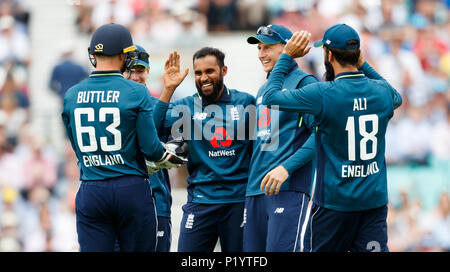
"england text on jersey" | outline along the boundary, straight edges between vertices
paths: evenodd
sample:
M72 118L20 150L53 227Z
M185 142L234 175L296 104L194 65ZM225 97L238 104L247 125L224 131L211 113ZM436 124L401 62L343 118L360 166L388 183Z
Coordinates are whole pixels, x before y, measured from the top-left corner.
M86 167L97 166L118 165L123 165L124 161L121 155L120 154L117 154L113 155L99 155L83 156L83 162L85 166Z
M362 177L366 177L368 176L379 172L379 169L376 161L373 162L367 165L342 165L342 178Z

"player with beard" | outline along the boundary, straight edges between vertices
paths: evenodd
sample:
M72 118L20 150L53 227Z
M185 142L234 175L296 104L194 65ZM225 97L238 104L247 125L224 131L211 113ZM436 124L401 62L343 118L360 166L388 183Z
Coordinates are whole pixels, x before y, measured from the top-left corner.
M172 61L167 61L164 76L164 89L155 107L155 119L159 118L160 122L155 122L158 131L180 129L189 146L189 151L187 167L189 175L187 179L188 185L187 189L188 193L187 203L183 207L183 217L181 222L178 246L178 252L212 252L220 238L221 251L226 252L237 252L242 251L243 230L242 226L245 195L252 147L250 139L250 113L247 106L255 104L255 99L250 94L231 89L224 85L223 80L227 73L227 67L224 63L225 54L218 49L206 47L196 52L193 56L193 64L197 93L169 104L172 94L181 81L179 69L179 57L176 53ZM175 64L178 69L167 69Z
M311 35L305 31L295 33L286 46L283 53L269 77L269 91L263 96L263 103L279 106L281 110L308 112L313 114L317 123L316 144L318 155L316 184L311 212L305 235L304 251L388 251L387 242L387 205L388 201L385 156L385 135L388 123L392 117L395 109L401 105L402 101L400 94L367 63L363 61L360 50L360 37L354 29L344 24L336 24L325 32L322 40L316 42L315 46L323 46L326 70L325 77L327 81L311 84L303 88L281 91L284 76L292 59L306 55L312 47L307 47Z

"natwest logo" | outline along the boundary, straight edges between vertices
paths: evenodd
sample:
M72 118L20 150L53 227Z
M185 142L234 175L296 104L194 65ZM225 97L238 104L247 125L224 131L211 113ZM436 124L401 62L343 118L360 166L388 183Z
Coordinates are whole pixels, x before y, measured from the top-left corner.
M227 147L231 146L232 142L232 138L228 135L227 134L226 129L223 127L216 127L214 134L214 135L210 141L211 145L215 148L222 147Z
M258 127L261 128L265 128L270 126L271 118L270 113L270 109L267 107L265 107L262 111L260 116L258 120Z

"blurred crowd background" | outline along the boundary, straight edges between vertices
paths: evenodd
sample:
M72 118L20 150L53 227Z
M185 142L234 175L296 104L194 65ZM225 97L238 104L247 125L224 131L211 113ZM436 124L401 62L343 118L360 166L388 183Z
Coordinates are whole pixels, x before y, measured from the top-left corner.
M364 58L403 95L403 101L388 128L386 161L388 168L390 201L388 218L389 246L391 251L450 251L450 37L450 0L179 0L0 0L0 251L78 251L73 201L79 185L79 176L76 157L63 133L47 132L62 130L58 122L46 122L52 118L60 120L59 106L66 90L87 76L92 69L88 61L86 49L92 32L100 25L110 22L124 24L131 30L135 43L142 45L150 52L150 78L148 84L152 96L159 96L164 61L171 50L179 50L189 66L193 52L205 45L226 49L227 56L225 60L231 71L236 71L236 76L226 79L225 83L235 88L255 94L265 78L257 59L256 48L246 44L245 39L261 25L282 24L294 31L306 29L312 33L312 40L319 40L326 29L336 23L348 23L360 33ZM39 13L49 8L56 11L48 14L62 20L67 17L67 24L72 26L74 39L64 41L57 36L53 36L52 43L58 43L52 61L38 61L40 54L36 52L40 35L33 26L38 24ZM321 79L324 71L322 50L315 49L298 62L301 68ZM173 189L183 191L186 185L186 169L180 168L170 172ZM192 94L195 90L191 73L178 90L174 99ZM47 24L45 30L50 33L59 28L57 23ZM32 83L31 78L46 82L43 87ZM61 14L56 5L70 13ZM245 57L233 57L242 51Z

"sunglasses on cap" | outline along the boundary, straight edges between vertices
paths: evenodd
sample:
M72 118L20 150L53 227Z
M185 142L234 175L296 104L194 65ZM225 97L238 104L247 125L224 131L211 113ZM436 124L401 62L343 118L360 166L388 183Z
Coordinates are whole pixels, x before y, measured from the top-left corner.
M138 59L139 60L147 60L149 58L149 54L145 52L135 51L134 53L134 57Z
M281 35L271 28L267 26L262 26L258 28L257 33L259 35L263 35L272 37L276 37L281 40L283 41L284 40L281 36Z

